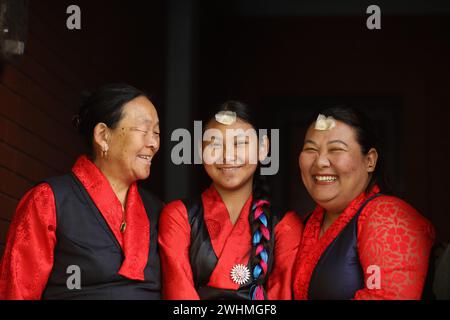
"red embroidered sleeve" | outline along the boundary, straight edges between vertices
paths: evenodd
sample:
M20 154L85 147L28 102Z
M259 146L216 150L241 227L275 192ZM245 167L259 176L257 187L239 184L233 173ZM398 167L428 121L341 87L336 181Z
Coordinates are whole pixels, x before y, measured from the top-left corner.
M368 204L358 221L358 250L365 277L366 287L355 294L355 299L420 299L422 292L428 268L429 254L434 241L434 230L431 224L412 207L398 198L387 196L381 196Z
M303 225L299 216L294 212L288 212L278 224L276 225L274 234L275 236L274 261L273 268L267 282L267 291L268 299L273 300L291 300L293 297L292 287L293 275L292 271L302 236Z
M163 280L162 290L163 298L173 300L198 300L199 296L195 288L189 256L190 236L190 226L187 217L186 209L181 201L174 201L166 206L163 210L160 217L159 224L158 239L162 270L162 282Z
M48 280L53 264L53 254L56 241L56 212L53 192L48 184L41 184L28 192L22 199L17 208L8 232L7 241L3 257L0 266L0 300L5 299L25 299L29 300L36 299L40 299Z

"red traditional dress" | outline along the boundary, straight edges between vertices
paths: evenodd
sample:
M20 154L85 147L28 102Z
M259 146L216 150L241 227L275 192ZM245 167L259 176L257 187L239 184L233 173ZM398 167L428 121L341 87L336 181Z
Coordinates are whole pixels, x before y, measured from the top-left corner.
M357 261L347 261L347 266L358 264L362 274L362 287L355 291L350 298L357 299L420 299L427 273L430 251L434 241L434 230L431 224L413 208L401 199L391 196L381 195L374 197L379 193L379 189L376 185L369 194L363 193L353 200L340 216L333 223L320 238L319 236L324 216L324 209L317 206L305 224L302 243L298 252L296 264L294 268L294 295L296 299L311 299L312 278L316 282L313 286L318 287L315 275L317 268L326 252L334 249L336 239L340 236L351 222L355 220L355 248ZM341 287L336 290L344 290L346 284L340 282L342 278L354 276L336 269L333 275L336 283L341 283ZM335 284L331 281L319 285L323 299L327 298L327 289L333 292ZM350 256L348 251L341 249L341 258L345 260ZM322 274L322 280L329 275ZM339 299L339 294L332 297ZM358 214L357 220L352 219Z
M155 290L159 296L159 258L156 252L156 221L149 221L150 216L136 183L132 184L128 193L125 211L127 225L124 234L120 230L123 213L121 204L104 175L86 156L81 156L72 168L72 174L49 179L47 183L42 183L31 189L20 201L8 232L6 247L0 266L0 299L41 299L47 291L47 298L88 298L125 299L140 296L143 291L136 294L130 291L129 284L147 283L149 291ZM66 287L61 275L70 276L65 273L67 265L80 265L82 278L80 291L75 297ZM54 190L56 186L66 193L58 198ZM151 235L154 239L150 249ZM158 260L149 262L154 258Z
M219 194L213 186L202 193L201 200L204 212L201 223L205 223L207 232L199 246L199 251L192 251L191 244L193 237L191 228L194 224L188 219L188 212L185 205L182 201L175 201L169 204L164 208L160 218L160 223L158 236L163 278L163 298L168 299L196 299L205 298L196 287L193 271L204 266L192 266L190 262L203 261L196 256L201 251L200 247L210 243L212 247L213 262L210 275L204 286L219 291L218 299L225 297L220 294L220 290L232 292L239 289L240 285L232 280L230 273L235 265L248 265L252 244L252 239L249 220L250 207L252 203L252 195L247 201L243 207L237 220L233 226L226 207ZM295 212L287 212L274 227L273 267L265 287L268 299L292 299L292 267L301 238L302 228L301 220Z

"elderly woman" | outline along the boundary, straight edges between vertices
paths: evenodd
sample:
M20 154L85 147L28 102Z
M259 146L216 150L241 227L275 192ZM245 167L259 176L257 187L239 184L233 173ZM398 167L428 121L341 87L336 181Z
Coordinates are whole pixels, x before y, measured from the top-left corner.
M434 231L430 223L408 204L399 198L382 194L382 158L371 125L366 117L352 109L339 107L324 110L307 131L299 160L302 179L309 193L317 204L313 212L307 217L301 246L298 252L294 275L293 289L295 299L420 299L427 273L429 256L434 239Z
M160 299L160 264L156 248L158 216L162 208L160 201L150 193L138 187L136 182L149 177L152 158L159 149L159 123L156 109L143 92L124 84L114 84L99 88L85 100L76 119L78 130L85 138L91 150L90 154L80 156L74 165L71 173L58 177L47 179L30 190L20 201L8 233L7 242L0 268L0 299Z

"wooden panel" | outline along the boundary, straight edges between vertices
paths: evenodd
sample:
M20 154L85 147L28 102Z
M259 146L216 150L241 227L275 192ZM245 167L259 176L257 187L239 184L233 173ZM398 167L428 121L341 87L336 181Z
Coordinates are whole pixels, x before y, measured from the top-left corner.
M65 85L61 80L56 77L51 73L49 71L44 64L39 64L30 54L26 54L20 59L20 63L13 64L15 68L19 70L26 75L31 79L36 82L39 86L43 88L60 101L64 102L65 105L73 106L77 100L77 95L75 95L73 90Z
M36 159L40 160L48 166L56 170L60 173L67 172L71 167L74 161L74 158L67 155L61 151L50 146L41 139L39 138L8 120L0 116L0 141L6 142L7 144Z
M80 138L72 127L65 127L61 124L54 121L48 116L27 102L21 97L16 94L12 93L4 86L0 84L0 101L2 101L2 105L0 108L0 114L25 128L32 133L40 137L45 141L54 147L62 149L64 152L74 157L78 155L83 148L83 144Z
M14 214L16 208L18 204L18 200L6 195L7 194L0 193L0 218L9 221L11 221Z
M54 176L59 174L57 171L47 166L35 159L13 148L5 143L0 141L0 154L8 155L6 156L0 157L0 166L5 167L28 180L33 183L41 180L48 177Z
M0 192L5 194L17 200L21 198L33 185L32 183L8 170L0 166Z
M30 103L31 103L48 115L67 126L71 126L71 119L74 111L62 102L57 100L56 98L41 88L31 79L16 69L11 65L6 65L2 73L1 82L7 87L24 98Z

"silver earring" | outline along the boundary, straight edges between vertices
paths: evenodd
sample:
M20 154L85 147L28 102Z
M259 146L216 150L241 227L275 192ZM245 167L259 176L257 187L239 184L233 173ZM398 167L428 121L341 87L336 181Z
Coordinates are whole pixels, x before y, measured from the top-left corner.
M106 143L103 145L102 152L102 156L104 159L107 155L108 149L108 145Z

